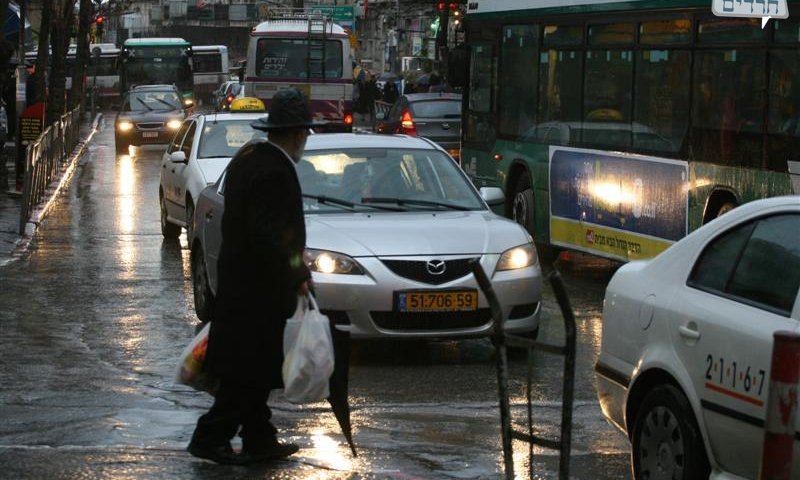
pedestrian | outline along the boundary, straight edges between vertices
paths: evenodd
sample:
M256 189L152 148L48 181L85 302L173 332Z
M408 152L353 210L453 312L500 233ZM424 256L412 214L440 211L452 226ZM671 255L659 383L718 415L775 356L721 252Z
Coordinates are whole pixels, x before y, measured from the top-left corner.
M385 103L393 104L398 99L399 95L396 85L394 81L388 80L384 86L383 99Z
M253 128L268 131L268 140L257 140L242 146L226 169L222 240L218 262L218 287L215 316L211 323L205 367L221 381L211 409L199 419L188 449L192 455L224 464L246 464L289 456L300 449L296 444L278 442L267 400L271 389L282 388L283 332L286 321L296 311L298 293L309 293L310 272L303 260L306 236L300 186L295 165L301 158L310 129L314 124L308 102L299 90L291 88L276 92L269 107L269 116L252 123ZM242 453L235 453L229 441L238 433L242 439Z

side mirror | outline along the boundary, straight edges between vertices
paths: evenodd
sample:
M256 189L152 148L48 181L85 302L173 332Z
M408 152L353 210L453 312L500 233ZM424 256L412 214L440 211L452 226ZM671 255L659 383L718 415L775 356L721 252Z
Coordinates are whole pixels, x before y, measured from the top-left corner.
M505 196L501 188L495 187L481 187L480 190L480 194L484 201L490 206L499 206L504 204L505 200Z
M182 150L178 150L171 153L169 158L172 163L187 163L186 154Z

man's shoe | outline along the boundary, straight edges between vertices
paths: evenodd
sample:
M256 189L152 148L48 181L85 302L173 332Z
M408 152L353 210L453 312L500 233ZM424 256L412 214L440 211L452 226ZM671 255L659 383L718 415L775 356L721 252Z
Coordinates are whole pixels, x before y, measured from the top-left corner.
M239 455L234 452L230 445L204 446L191 442L187 449L193 456L214 461L214 462L225 465L244 465L253 461L247 456Z
M250 461L258 462L278 459L290 456L299 450L299 445L292 443L281 443L276 440L273 442L262 443L255 446L249 444L244 446L243 451L243 455L247 456Z

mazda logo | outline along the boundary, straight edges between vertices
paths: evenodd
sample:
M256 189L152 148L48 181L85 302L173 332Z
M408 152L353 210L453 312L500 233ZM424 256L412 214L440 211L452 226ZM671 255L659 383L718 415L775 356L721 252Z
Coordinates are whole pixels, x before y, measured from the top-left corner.
M426 265L427 272L432 275L442 275L446 269L446 265L444 261L440 260L429 260Z

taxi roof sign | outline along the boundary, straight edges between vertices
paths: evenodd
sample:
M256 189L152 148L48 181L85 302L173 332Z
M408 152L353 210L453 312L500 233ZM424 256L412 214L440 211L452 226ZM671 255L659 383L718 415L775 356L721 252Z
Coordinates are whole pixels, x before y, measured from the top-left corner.
M265 112L266 108L264 104L260 99L253 97L243 97L234 100L230 106L230 112Z

